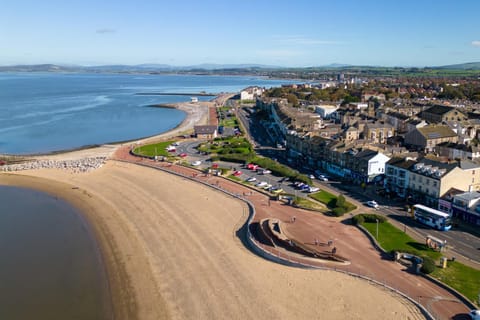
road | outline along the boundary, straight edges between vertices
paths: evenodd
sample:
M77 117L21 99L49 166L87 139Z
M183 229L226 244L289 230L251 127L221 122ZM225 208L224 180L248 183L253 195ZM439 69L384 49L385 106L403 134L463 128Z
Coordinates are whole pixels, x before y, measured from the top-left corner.
M447 232L438 231L418 223L408 216L403 209L403 205L398 204L398 207L392 207L390 201L373 193L366 193L358 186L348 185L332 181L326 184L316 181L317 186L327 185L338 193L343 193L345 196L356 199L359 203L364 203L369 200L376 200L379 204L383 205L381 212L393 219L398 228L406 226L411 230L411 235L418 241L424 242L427 235L431 235L443 240L447 240L447 249L446 254L450 257L464 257L466 262L473 267L480 268L480 238L467 232L453 228L453 229ZM239 118L243 123L247 131L246 134L250 135L250 140L255 141L257 146L256 151L265 156L274 157L283 162L284 161L285 151L281 149L272 148L273 143L266 129L253 117L248 116L248 114L240 108L237 113ZM302 168L295 168L300 171Z

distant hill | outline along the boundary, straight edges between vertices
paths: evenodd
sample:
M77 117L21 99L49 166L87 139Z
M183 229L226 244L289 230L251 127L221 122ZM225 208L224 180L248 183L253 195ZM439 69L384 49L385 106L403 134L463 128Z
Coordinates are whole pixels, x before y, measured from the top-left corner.
M480 70L480 62L470 62L472 63L467 63L450 65L435 67L432 68L436 69L434 68L441 69L446 69L465 70Z

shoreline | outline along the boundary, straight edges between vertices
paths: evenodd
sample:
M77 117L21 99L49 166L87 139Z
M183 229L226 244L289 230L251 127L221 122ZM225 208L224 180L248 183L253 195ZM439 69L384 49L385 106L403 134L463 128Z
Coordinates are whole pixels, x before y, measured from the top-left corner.
M330 318L337 318L348 312L356 319L370 319L395 309L397 313L392 319L405 319L410 313L408 303L394 294L366 282L336 272L288 268L260 258L243 245L237 234L246 220L244 204L218 191L188 180L146 167L110 160L103 168L87 174L70 174L61 170L37 170L0 175L0 184L20 185L56 195L68 202L82 213L94 231L103 256L109 281L114 319L205 319L220 318L306 319L317 318L320 311ZM332 301L341 301L333 311L329 306ZM358 292L365 292L365 298L359 297ZM368 302L372 299L377 302L373 305Z
M186 131L193 130L193 126L198 123L201 124L206 122L208 117L208 107L213 104L215 104L216 99L222 99L225 95L229 96L234 94L220 94L210 101L200 101L195 103L189 102L184 102L161 104L148 106L155 108L166 108L179 110L185 113L184 119L174 127L166 131L149 136L135 138L126 140L87 145L66 149L52 151L44 153L22 154L0 154L3 157L17 157L22 158L27 161L38 158L48 158L53 156L64 155L87 150L97 150L105 146L115 146L116 148L125 144L139 143L145 141L149 141L155 139L161 139L168 136L174 136Z
M134 291L129 271L125 267L125 257L120 254L121 250L101 212L110 206L99 199L97 204L92 204L93 196L87 191L67 183L40 177L15 173L0 172L0 185L13 186L36 190L58 197L72 205L86 224L92 234L99 256L103 275L106 279L106 286L104 294L108 295L105 308L112 317L109 318L117 320L138 318L138 305L141 301ZM107 159L121 146L127 144L137 144L151 142L178 135L183 132L193 130L194 125L207 123L209 115L209 107L215 106L218 102L222 103L233 94L220 94L210 101L192 103L188 102L173 103L163 107L175 108L184 112L186 117L180 123L170 130L152 136L114 143L80 147L69 150L60 150L45 154L25 155L5 155L7 156L22 157L26 162L39 160L54 159L77 159L92 156L98 157L107 155ZM169 319L165 313L161 318Z
M110 240L111 236L107 233L108 229L98 213L98 205L92 205L91 200L92 196L85 190L77 189L65 183L47 179L16 174L5 174L1 175L0 185L19 187L39 191L55 197L58 197L67 202L76 210L76 212L86 224L88 233L92 236L98 256L100 261L101 277L105 278L105 287L102 293L105 300L104 312L111 319L129 319L136 314L136 305L132 303L134 296L130 289L128 277L124 279L122 275L126 275L126 271L121 269L121 265L112 262L119 260L115 243Z

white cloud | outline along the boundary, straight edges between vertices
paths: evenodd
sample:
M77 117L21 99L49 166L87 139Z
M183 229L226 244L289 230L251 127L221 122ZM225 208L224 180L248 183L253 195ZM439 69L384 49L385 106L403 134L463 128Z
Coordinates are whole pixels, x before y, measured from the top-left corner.
M116 31L115 29L107 28L99 28L101 29L97 29L96 32L98 34L104 34L111 33L115 33Z
M475 40L471 42L472 45L476 47L480 47L480 40Z

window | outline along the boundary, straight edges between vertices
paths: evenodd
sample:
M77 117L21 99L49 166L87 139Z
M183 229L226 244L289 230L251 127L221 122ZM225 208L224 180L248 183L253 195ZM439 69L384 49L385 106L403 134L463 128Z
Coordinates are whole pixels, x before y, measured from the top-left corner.
M415 181L416 180L416 176L414 174L412 177L412 181Z
M426 185L429 185L430 184L430 180L428 179L426 179Z
M433 181L433 187L436 187L437 185L437 181Z

